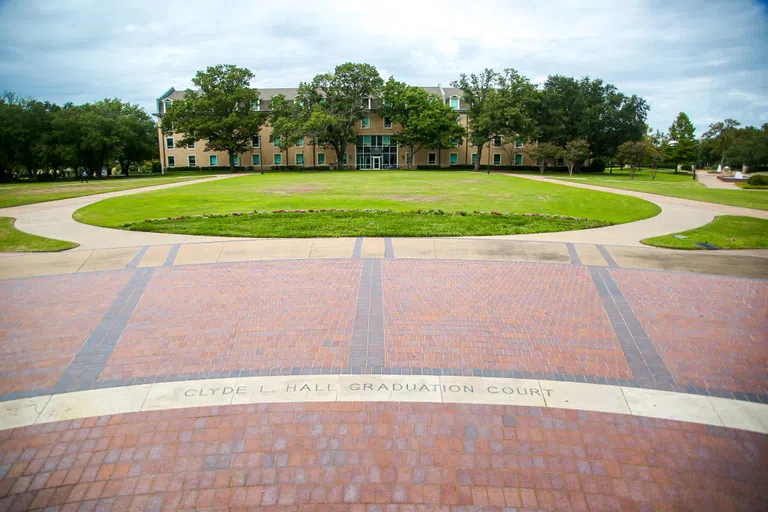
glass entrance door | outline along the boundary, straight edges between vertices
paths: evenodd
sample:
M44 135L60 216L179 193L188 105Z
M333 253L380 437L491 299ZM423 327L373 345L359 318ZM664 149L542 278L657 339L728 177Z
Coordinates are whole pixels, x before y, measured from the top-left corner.
M372 169L376 170L380 170L381 168L381 162L382 158L379 156L375 156L373 157L372 158Z

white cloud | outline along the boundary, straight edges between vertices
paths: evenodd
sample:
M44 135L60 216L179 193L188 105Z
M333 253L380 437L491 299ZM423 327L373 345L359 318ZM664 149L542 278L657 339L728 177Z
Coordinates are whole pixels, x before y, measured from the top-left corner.
M222 62L248 67L256 74L256 87L294 86L345 61L363 61L376 65L383 73L419 85L447 84L461 73L512 67L539 83L550 74L598 77L617 85L622 92L644 96L652 106L649 122L654 128L666 129L679 111L686 111L701 133L708 123L728 116L756 126L768 121L767 23L765 10L757 1L737 0L663 2L659 0L599 1L565 0L531 3L497 0L472 4L451 0L392 0L382 3L334 0L263 2L243 0L227 2L182 1L46 0L13 0L0 3L0 87L22 94L58 102L86 102L109 96L139 103L152 112L155 98L171 86L186 87L197 70Z

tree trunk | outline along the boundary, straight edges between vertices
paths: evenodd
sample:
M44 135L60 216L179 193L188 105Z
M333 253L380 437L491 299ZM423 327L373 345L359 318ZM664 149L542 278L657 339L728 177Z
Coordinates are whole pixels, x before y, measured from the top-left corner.
M657 164L654 163L652 169L652 180L655 180L657 169Z
M630 168L630 179L633 180L634 178L635 167L633 164Z
M229 162L230 172L233 173L235 172L234 159L234 153L232 150L228 150Z
M473 170L476 172L479 172L482 153L483 144L481 144L478 148L477 156L475 161Z
M612 174L613 166L613 162L611 159L610 165L610 169L609 174L613 175Z
M313 144L312 142L313 148L313 160L312 167L316 167L317 165L316 148L317 140L316 142L316 137L313 137Z
M570 163L569 163L567 167L568 167L569 172L569 176L572 176L573 174L574 164Z
M545 167L546 163L542 161L542 163L540 165L540 173L543 177L545 171Z

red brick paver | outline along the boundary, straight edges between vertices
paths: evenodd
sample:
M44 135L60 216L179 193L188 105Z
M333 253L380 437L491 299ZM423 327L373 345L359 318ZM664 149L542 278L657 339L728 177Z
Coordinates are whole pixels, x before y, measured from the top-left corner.
M0 393L53 386L131 277L129 272L109 272L66 275L0 282Z
M158 269L101 376L102 380L169 374L278 368L317 367L346 367L361 268L361 261L260 262L207 266L183 267Z
M764 508L768 495L763 476L768 468L768 436L680 422L579 411L503 406L377 403L280 404L175 410L110 416L34 426L0 432L0 510L57 507L63 510L239 510L258 505L313 507L332 504L335 510L415 510L406 506L482 506L495 511L507 506L519 510L752 510Z
M673 273L664 274L637 270L612 269L611 273L630 306L678 383L747 393L768 394L766 375L768 368L768 288L764 281Z
M616 378L631 378L631 374L587 269L582 267L528 263L436 261L386 261L384 265L384 301L388 365L410 367L492 369L566 373Z

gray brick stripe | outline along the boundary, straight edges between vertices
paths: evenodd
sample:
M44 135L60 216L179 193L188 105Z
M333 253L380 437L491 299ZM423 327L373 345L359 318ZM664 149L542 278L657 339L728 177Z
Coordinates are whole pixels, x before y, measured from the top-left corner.
M623 352L634 377L641 387L655 385L666 386L675 383L669 371L620 291L608 270L604 268L590 267L589 271Z
M154 272L154 268L143 268L135 271L129 282L125 286L99 324L90 335L82 347L53 388L53 393L58 393L92 388L110 357L118 341L129 321Z
M174 244L168 254L165 261L163 266L172 266L174 263L179 250L181 244Z
M386 238L384 239L385 249L385 259L393 259L395 258L393 245L392 240L391 238Z
M135 256L126 266L127 269L135 269L150 247L144 245L138 252Z
M352 256L353 259L360 259L361 257L361 252L362 248L363 238L359 237L357 238L356 238Z
M573 243L565 243L569 254L571 265L583 265Z
M604 258L610 267L617 267L619 266L612 256L611 255L603 245L596 245L596 246L601 254Z
M350 346L349 366L353 368L384 365L384 326L383 303L383 289L381 263L381 259L365 259L361 275L356 309Z

